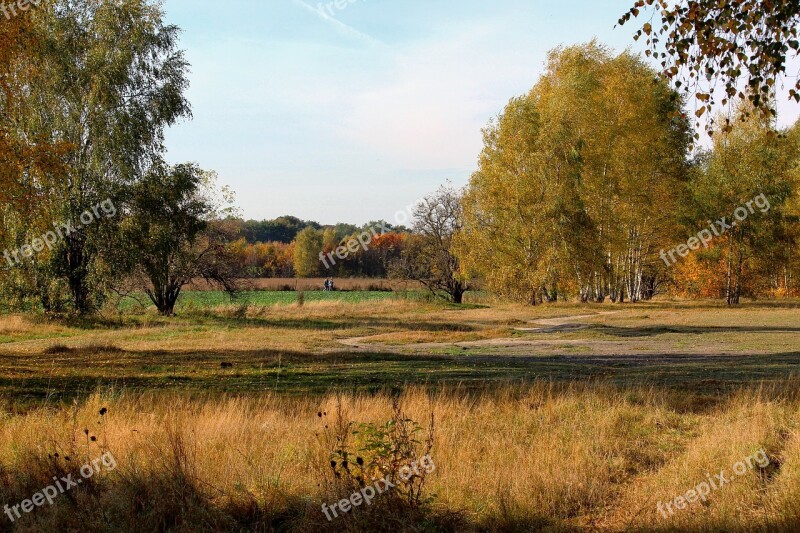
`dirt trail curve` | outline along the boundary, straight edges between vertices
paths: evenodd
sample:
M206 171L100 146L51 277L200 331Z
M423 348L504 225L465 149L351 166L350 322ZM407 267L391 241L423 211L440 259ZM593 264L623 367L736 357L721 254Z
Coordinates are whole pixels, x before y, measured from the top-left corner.
M547 327L515 328L516 331L535 333L550 333L570 331L585 329L591 326L591 323L575 323L572 321L620 313L622 311L606 311L593 314L544 319L538 319L531 322L543 325Z
M383 334L342 339L338 340L339 343L352 348L394 351L399 348L413 347L415 349L428 349L439 348L448 346L467 347L496 346L522 346L534 344L541 344L542 341L534 341L516 338L501 338L459 342L422 343L388 346L369 343L370 340ZM554 333L575 331L591 327L592 323L577 323L573 321L620 313L620 311L609 311L585 315L578 315L554 318L537 319L530 322L540 326L537 327L513 328L517 331L531 333ZM575 341L563 340L558 343L581 343L585 341Z

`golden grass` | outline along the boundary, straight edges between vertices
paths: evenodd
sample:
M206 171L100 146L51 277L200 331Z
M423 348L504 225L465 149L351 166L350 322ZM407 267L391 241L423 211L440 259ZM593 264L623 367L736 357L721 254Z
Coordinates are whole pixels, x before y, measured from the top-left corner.
M0 395L0 504L14 505L46 486L55 475L70 471L110 449L119 466L13 524L20 531L80 530L99 531L413 531L652 531L796 531L800 526L800 397L797 380L788 380L757 390L705 389L704 379L722 384L752 370L762 376L788 378L800 331L800 316L794 308L759 303L732 310L705 303L588 306L565 304L533 308L508 304L464 308L392 299L378 303L314 302L303 306L219 307L168 320L149 314L112 317L101 323L52 322L19 315L0 317L0 377L6 390L60 390L72 404L49 403L41 393L25 399ZM307 382L356 384L376 377L354 373L360 366L382 374L379 391L403 386L411 372L442 378L441 388L406 388L401 393L405 413L425 426L433 412L435 440L432 455L437 467L425 488L434 501L420 513L378 504L328 523L320 507L344 497L331 485L330 454L336 445L330 433L336 425L337 395L298 393ZM661 385L643 388L652 370L627 374L623 385L567 382L579 365L612 365L625 354L653 360L656 370L683 363L687 378L680 390ZM525 356L522 365L534 365L538 356L551 354L555 348L602 356L600 362L553 358L539 364L562 384L500 385L496 375L477 393L474 386L493 357L510 367L516 355ZM657 503L670 501L763 447L771 461L769 467L751 472L710 495L709 501L663 518ZM356 422L385 422L392 416L392 394L342 394L344 418ZM512 337L526 345L497 344L448 358L428 357L421 343L451 344L478 339ZM595 326L572 331L515 335L513 327L532 327L540 319L588 315L600 311L618 313L573 320ZM404 356L381 358L343 346L341 341L358 336ZM138 389L84 395L99 383L138 381ZM469 392L443 380L450 370L474 380ZM279 382L296 385L293 396L268 393ZM729 360L706 367L705 355L731 355ZM0 513L0 532L13 526ZM227 390L248 390L247 395L225 395ZM659 363L665 355L677 356L673 363ZM220 369L220 361L235 363L233 369ZM141 391L165 384L165 392Z
M742 392L713 406L696 405L688 398L654 390L618 390L589 385L512 387L476 395L452 390L433 394L411 389L401 397L406 415L426 425L432 411L435 419L433 457L436 467L427 489L436 497L424 518L404 522L402 514L391 518L399 531L433 525L440 530L705 530L790 529L800 524L800 406L795 383L765 391ZM98 478L95 483L32 513L19 522L21 530L83 529L116 531L157 530L359 530L380 507L363 507L356 514L327 523L319 506L341 498L325 489L331 448L324 425L332 426L338 398L289 398L271 395L193 399L178 394L150 395L95 395L73 408L43 408L3 416L0 431L0 494L3 502L16 503L40 489L55 472L56 464L49 454L69 455L74 467L110 449L119 468ZM772 461L768 469L747 474L711 495L706 505L697 504L665 520L656 510L657 501L670 501L704 480L707 472L725 470L762 447ZM345 419L360 422L381 422L391 418L391 400L388 396L344 395L341 399ZM84 427L99 440L87 444ZM102 406L110 410L103 418L97 414Z

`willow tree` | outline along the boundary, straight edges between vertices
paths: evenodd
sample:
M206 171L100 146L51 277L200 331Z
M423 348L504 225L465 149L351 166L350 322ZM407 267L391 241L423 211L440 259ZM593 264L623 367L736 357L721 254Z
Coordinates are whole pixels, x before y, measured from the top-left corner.
M232 213L232 195L225 189L220 190L216 185L216 174L202 170L193 164L183 164L172 167L157 163L131 190L128 215L121 225L119 248L130 247L130 252L119 251L122 261L129 261L129 267L119 270L132 272L133 287L140 289L147 295L162 315L171 316L183 288L194 280L202 280L225 291L232 297L238 292L235 275L237 265L229 245L232 240L231 234L220 221Z
M485 146L464 201L464 229L458 244L464 267L485 278L491 289L524 301L553 300L565 289L579 294L582 300L637 299L647 296L656 274L656 245L668 240L674 229L670 213L685 187L685 156L689 140L687 121L673 118L682 100L637 58L627 53L614 57L603 47L593 42L586 45L551 51L545 74L528 95L512 100L498 120L485 130Z

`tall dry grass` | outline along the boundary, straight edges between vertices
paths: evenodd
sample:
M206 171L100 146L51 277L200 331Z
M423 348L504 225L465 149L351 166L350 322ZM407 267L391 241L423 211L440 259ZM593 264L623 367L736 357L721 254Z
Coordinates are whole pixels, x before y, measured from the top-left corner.
M331 395L320 399L279 396L191 398L185 395L98 394L81 403L66 407L49 406L16 413L8 404L0 424L0 499L14 505L46 486L59 471L74 471L88 459L111 450L119 466L12 524L20 531L71 530L108 531L329 531L398 530L402 531L671 530L796 530L800 522L800 403L796 381L766 390L744 391L710 404L675 393L652 389L614 389L598 385L506 387L488 393L406 391L400 399L403 411L427 431L432 413L434 442L431 454L437 468L426 482L426 495L433 498L420 512L375 503L328 522L320 508L345 496L333 490L330 462L338 427L350 421L382 423L393 418L391 396ZM655 505L685 493L712 472L724 470L763 447L771 465L742 477L710 495L709 500L663 519ZM0 516L0 530L13 527L5 516Z

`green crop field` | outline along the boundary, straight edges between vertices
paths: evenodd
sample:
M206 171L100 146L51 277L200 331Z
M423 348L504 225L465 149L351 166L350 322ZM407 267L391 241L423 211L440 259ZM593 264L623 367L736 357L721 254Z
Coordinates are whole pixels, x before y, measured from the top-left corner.
M427 299L427 294L421 291L396 292L382 291L337 291L333 292L315 291L296 292L292 291L247 291L243 292L233 299L223 291L186 291L181 294L177 307L178 312L222 306L237 305L271 306L296 304L300 298L306 303L319 302L338 302L355 303L399 299L422 300ZM149 308L153 306L144 294L136 295L136 299L129 297L121 300L119 307L124 310L128 310L142 307Z

